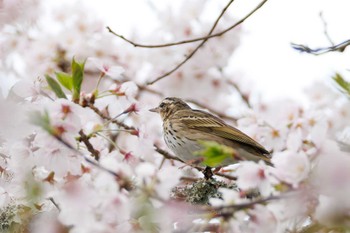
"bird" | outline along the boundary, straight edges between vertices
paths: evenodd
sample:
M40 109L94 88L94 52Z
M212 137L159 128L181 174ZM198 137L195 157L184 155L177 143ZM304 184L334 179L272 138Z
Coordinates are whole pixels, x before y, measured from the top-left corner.
M208 112L191 108L186 102L179 98L173 97L167 97L161 101L158 106L149 110L159 114L163 122L163 130L164 140L169 149L181 160L186 163L190 163L194 161L201 161L198 157L200 153L204 148L204 142L213 142L233 149L234 155L226 157L221 163L220 167L239 162L241 160L256 161L263 160L266 164L271 165L270 158L270 152L256 141L236 128L226 123L218 117Z

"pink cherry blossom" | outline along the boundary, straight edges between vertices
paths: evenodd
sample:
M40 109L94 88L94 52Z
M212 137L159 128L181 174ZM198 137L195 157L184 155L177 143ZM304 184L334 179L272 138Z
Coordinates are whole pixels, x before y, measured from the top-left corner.
M264 197L271 193L272 189L269 176L267 166L262 163L258 164L254 162L246 161L247 162L242 162L235 172L235 174L238 178L236 183L238 187L239 188L244 191L248 191L254 189L258 189Z
M272 161L276 169L271 172L275 174L276 178L288 183L296 187L298 186L300 182L301 182L308 177L310 170L310 162L305 153L301 152L295 152L288 150L282 152L274 153Z
M103 74L108 76L115 80L116 80L120 79L121 75L124 71L124 68L120 67L122 66L114 65L110 65L100 60L102 59L94 58L89 58L89 61L93 63Z
M245 24L218 37L211 38L182 66L169 76L151 85L146 83L165 73L185 59L200 41L173 46L149 49L135 47L108 32L104 26L111 24L84 2L67 1L63 2L36 0L5 0L0 3L1 80L0 103L0 230L12 224L25 227L26 232L146 232L202 232L206 231L248 233L263 232L304 232L316 227L323 232L349 228L350 160L350 102L347 95L329 86L323 80L308 87L302 99L265 99L265 93L257 91L256 84L245 75L245 71L236 71L234 55L239 50L245 33ZM262 162L244 161L214 170L214 176L210 182L202 179L202 166L194 167L171 158L163 139L162 122L159 116L147 110L159 104L160 100L169 95L184 98L193 108L211 112L250 136L270 152L272 166ZM152 5L153 26L141 31L138 24L129 24L130 34L116 31L136 43L159 44L207 36L224 5L219 1L191 0ZM209 205L195 205L178 195L177 190L187 186L193 189L200 182L210 185L217 195L208 197ZM212 33L220 32L238 21L228 9ZM82 86L79 86L78 74L72 76L71 61L73 57L78 61L86 61ZM45 81L45 75L50 75L57 83L53 89ZM28 115L33 112L37 113L36 124L32 124ZM56 78L56 72L68 74L65 79ZM79 90L78 100L72 101L72 94ZM246 194L254 190L258 194L252 198ZM345 85L349 78L344 74ZM346 53L333 53L342 56Z

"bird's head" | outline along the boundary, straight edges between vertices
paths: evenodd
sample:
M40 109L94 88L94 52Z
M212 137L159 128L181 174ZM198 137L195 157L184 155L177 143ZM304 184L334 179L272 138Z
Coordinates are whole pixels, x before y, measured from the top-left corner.
M161 102L158 107L149 110L152 112L156 112L159 113L162 119L163 120L167 118L171 115L180 110L186 109L190 109L190 106L185 103L184 101L179 98L173 97L168 97L161 101Z

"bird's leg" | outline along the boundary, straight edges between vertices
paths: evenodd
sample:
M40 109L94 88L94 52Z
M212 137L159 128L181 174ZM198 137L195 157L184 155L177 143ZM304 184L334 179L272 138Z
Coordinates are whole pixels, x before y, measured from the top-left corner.
M203 174L206 180L208 180L212 178L214 174L213 173L211 167L207 166L206 167L203 171Z

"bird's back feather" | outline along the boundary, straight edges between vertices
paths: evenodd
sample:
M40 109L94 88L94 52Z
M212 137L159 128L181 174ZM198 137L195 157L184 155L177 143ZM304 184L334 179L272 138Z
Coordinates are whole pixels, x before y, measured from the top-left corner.
M177 112L172 116L179 119L184 125L190 129L196 130L214 135L219 137L225 139L235 142L238 142L245 145L248 149L258 152L256 153L265 156L263 157L269 158L269 153L263 146L258 143L253 139L239 130L227 124L219 118L206 112L199 110L192 110L194 109L189 110L185 109L186 110L181 110ZM193 113L190 112L195 111L195 118Z

